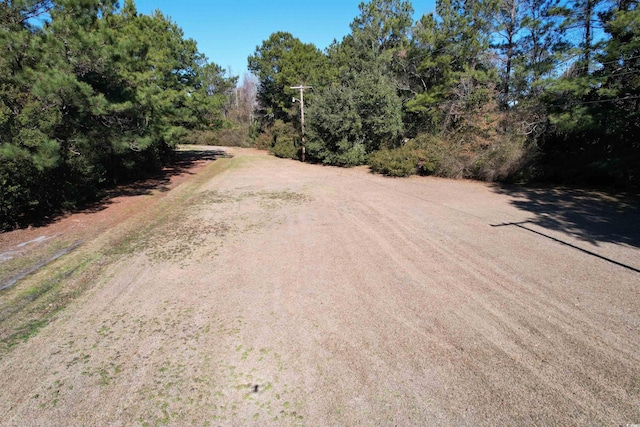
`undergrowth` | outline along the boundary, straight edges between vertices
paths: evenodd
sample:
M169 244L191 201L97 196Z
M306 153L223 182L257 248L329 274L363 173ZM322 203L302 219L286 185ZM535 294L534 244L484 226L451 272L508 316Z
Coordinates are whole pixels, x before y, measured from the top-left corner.
M521 169L530 155L530 149L525 143L524 139L506 135L497 135L488 140L480 135L465 133L457 133L445 136L421 135L397 148L390 149L385 148L372 154L368 162L372 171L386 175L400 177L416 174L437 176L451 178L466 178L487 181L502 181L512 179Z

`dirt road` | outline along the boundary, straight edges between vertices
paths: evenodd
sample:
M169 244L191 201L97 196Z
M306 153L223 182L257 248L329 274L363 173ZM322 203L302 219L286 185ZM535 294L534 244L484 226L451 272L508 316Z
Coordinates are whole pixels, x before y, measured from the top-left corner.
M167 190L134 196L122 217L114 209L109 226L65 239L84 243L0 294L4 347L0 357L0 424L9 426L248 425L620 425L640 423L640 238L637 207L605 195L574 191L530 190L432 178L389 179L369 174L366 169L338 169L281 160L253 150L226 149L233 157L215 159ZM46 322L23 319L29 327L18 334L7 326L20 321L8 306L18 300L30 316L46 314ZM47 228L30 231L29 239L48 234Z

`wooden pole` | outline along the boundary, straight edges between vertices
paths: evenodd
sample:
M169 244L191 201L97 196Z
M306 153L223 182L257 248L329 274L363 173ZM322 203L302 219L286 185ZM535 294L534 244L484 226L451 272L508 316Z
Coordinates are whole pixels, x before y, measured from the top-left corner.
M304 90L312 88L311 86L298 85L300 86L290 87L292 89L300 89L300 99L299 99L301 106L300 110L301 112L301 143L302 147L301 154L301 162L305 162L306 147L305 146L305 132L304 109ZM295 97L294 100L295 102Z

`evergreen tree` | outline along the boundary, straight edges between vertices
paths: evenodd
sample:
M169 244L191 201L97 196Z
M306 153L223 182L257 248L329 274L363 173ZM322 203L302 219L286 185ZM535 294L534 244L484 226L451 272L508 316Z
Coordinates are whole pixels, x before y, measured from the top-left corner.
M413 21L412 17L413 8L410 2L403 0L372 0L368 2L361 2L359 6L360 13L350 24L351 33L342 39L342 43L334 42L328 51L329 56L333 66L341 71L342 79L348 78L348 74L374 70L392 76L394 54L407 48L409 44L409 37Z
M255 74L259 81L258 92L258 100L265 123L272 123L276 120L283 120L288 122L296 119L296 114L292 112L292 97L297 93L289 88L301 84L314 86L314 88L319 88L332 81L332 73L326 56L312 44L305 44L288 32L278 32L273 34L259 46L257 46L255 52L248 59L248 69ZM309 93L307 101L312 102L313 94Z
M322 90L309 110L309 157L325 163L350 166L364 163L367 155L384 147L393 147L397 145L402 131L401 102L393 82L377 70L355 74L354 78L343 84L330 86Z
M409 111L425 113L428 121L442 129L449 129L466 116L465 112L476 109L491 101L495 94L496 72L489 51L493 28L491 17L496 12L498 4L491 0L484 2L467 2L456 0L440 0L436 7L438 18L431 14L423 16L416 29L415 35L418 45L423 50L422 59L418 69L424 84L425 89L419 93L407 104Z
M0 3L0 45L7 54L0 59L0 184L1 227L6 228L62 208L69 208L96 197L100 188L156 169L166 160L187 129L211 123L222 105L219 98L207 92L204 78L205 58L197 50L195 42L184 38L182 31L158 12L150 16L138 15L133 1L127 0L121 10L116 0L61 0L52 2L24 0ZM48 17L41 27L32 27L29 20L46 11Z

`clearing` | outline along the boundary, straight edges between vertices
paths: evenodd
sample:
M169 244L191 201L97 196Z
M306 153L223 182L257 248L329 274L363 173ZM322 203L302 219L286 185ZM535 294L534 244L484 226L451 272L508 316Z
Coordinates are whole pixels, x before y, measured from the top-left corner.
M125 189L87 211L67 216L48 225L0 235L0 293L0 424L5 426L254 425L614 425L640 423L640 211L636 200L600 193L566 189L531 189L431 178L390 179L368 173L366 168L340 169L277 159L255 149L201 148L183 153L183 163L157 180Z

